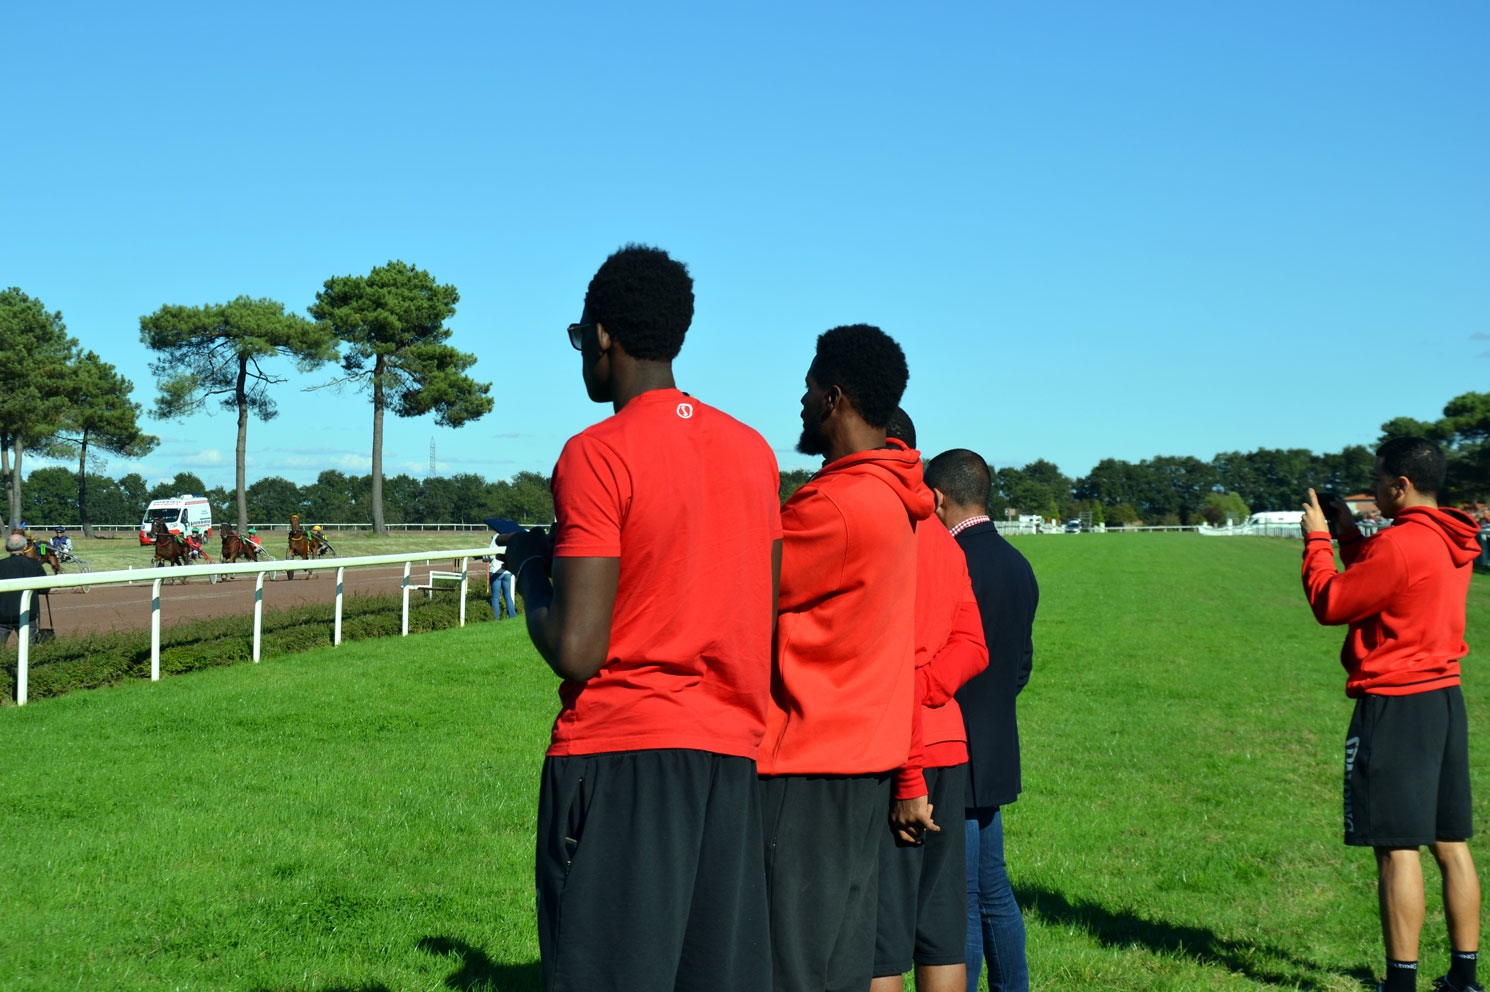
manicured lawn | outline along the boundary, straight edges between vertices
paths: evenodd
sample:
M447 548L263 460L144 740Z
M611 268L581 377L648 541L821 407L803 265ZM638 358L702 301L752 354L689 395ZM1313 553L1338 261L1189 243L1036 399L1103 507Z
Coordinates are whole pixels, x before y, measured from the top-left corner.
M367 642L0 709L0 989L529 990L538 988L531 860L537 773L556 703L555 682L516 623L479 623L457 631ZM1340 747L1349 710L1337 657L1340 632L1316 627L1297 588L1298 542L1180 535L1051 535L1019 539L1043 584L1034 677L1022 700L1026 793L1006 814L1011 872L1027 915L1035 988L1050 990L1359 989L1381 965L1370 854L1340 845ZM1490 686L1473 653L1466 667L1480 814L1485 812ZM1477 578L1471 594L1471 644L1490 652L1490 584ZM1445 967L1441 910L1431 893L1423 976Z
M1342 747L1350 709L1337 656L1343 630L1318 627L1303 600L1298 577L1299 542L1174 534L1024 538L1020 543L1042 581L1034 676L1020 700L1026 792L1006 813L1011 874L1030 926L1030 955L1038 986L1049 989L1241 989L1274 986L1355 991L1382 968L1372 855L1340 844ZM1477 824L1484 824L1490 792L1490 674L1475 662L1490 655L1490 582L1477 576L1472 588L1465 690L1472 719ZM1422 953L1423 981L1446 970L1448 954L1434 868L1429 868L1430 907Z

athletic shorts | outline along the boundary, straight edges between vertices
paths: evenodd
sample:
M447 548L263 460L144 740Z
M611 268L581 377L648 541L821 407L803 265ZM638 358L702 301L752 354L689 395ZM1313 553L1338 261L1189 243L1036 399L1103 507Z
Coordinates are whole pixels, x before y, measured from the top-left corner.
M922 845L906 845L897 840L888 823L882 834L879 850L879 882L874 977L898 976L910 970L913 964L924 966L963 965L965 958L967 907L966 833L963 824L965 763L949 767L924 769L934 821L942 830L925 833Z
M1467 840L1473 833L1465 706L1460 686L1403 696L1364 695L1357 700L1345 743L1344 784L1344 833L1346 845L1409 848L1445 841Z
M888 772L857 776L793 775L761 777L760 785L765 832L765 856L771 927L772 980L761 987L776 992L863 992L869 988L874 957L879 837L887 827L892 775Z
M536 868L538 928L544 992L589 992L608 989L750 992L771 988L770 953L756 764L753 760L693 750L663 749L546 758L540 787Z

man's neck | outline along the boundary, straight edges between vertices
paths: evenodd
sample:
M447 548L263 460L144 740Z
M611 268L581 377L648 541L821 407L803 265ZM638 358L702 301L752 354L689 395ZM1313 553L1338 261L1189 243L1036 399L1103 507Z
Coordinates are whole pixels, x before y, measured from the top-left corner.
M987 515L986 508L971 506L955 503L949 500L944 500L944 510L943 519L945 525L949 530L966 520L974 517Z
M615 381L613 385L613 410L618 413L628 402L645 392L661 389L676 388L671 362L639 360L628 360L617 364Z
M884 448L886 444L886 435L883 428L876 429L861 420L856 419L842 424L839 429L827 438L827 449L824 454L825 462L830 463L844 457L864 451Z

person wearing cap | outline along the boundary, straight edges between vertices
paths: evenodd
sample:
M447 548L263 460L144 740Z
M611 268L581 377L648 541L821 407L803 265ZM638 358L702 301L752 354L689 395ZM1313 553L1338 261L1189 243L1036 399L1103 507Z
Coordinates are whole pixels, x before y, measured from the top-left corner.
M55 533L50 543L52 550L59 555L64 553L72 554L74 550L72 542L66 531L66 528L62 526L55 527Z
M495 621L504 619L500 604L506 604L506 618L516 618L516 612L514 596L515 582L514 576L496 552L501 547L499 534L494 534L490 543L493 553L488 559L489 595Z
M247 539L248 543L252 544L256 550L262 550L262 545L260 540L257 535L256 528L250 526L247 531Z
M18 531L8 536L5 546L9 556L0 562L0 579L32 578L44 575L45 570L39 561L24 554L27 542L24 536ZM7 640L11 631L19 632L20 624L19 614L22 591L0 592L0 645ZM30 615L31 639L35 641L38 618L35 608L35 597Z
M201 554L201 550L200 533L199 528L193 527L188 534L183 535L183 541L187 547L190 555L197 556Z

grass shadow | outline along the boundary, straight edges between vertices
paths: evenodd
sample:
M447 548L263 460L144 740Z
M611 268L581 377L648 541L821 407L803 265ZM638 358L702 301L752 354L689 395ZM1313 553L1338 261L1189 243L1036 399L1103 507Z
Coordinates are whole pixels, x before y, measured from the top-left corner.
M1300 957L1282 947L1272 944L1223 938L1209 929L1146 919L1129 912L1111 910L1096 903L1040 887L1014 885L1015 898L1028 916L1036 917L1052 925L1082 929L1106 947L1142 947L1154 953L1187 958L1199 964L1224 969L1266 984L1294 987L1304 992L1321 992L1326 987L1319 983L1327 976L1355 978L1366 988L1376 988L1376 980L1369 970L1356 968L1340 971Z
M459 992L539 992L542 985L541 963L535 961L519 964L496 963L483 951L458 939L444 936L422 937L417 945L419 949L435 955L454 955L458 963L457 969L445 979L445 986Z

